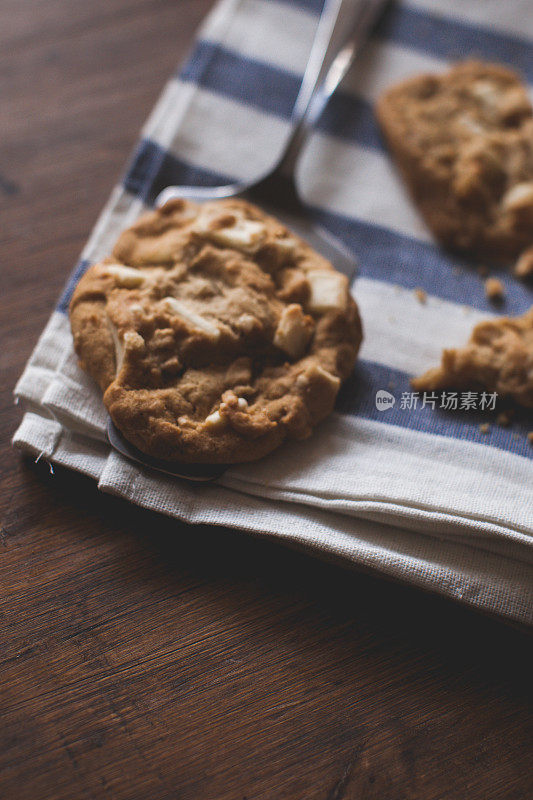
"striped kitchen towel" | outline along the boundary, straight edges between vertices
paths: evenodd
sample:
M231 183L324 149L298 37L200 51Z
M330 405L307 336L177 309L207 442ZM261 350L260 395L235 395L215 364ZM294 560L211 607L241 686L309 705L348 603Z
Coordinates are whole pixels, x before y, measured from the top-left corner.
M374 99L391 83L421 71L445 70L447 62L472 55L511 64L533 84L533 7L529 0L409 0L391 5L361 57L326 110L301 161L298 180L310 214L339 237L356 256L360 266L354 288L364 321L365 339L355 373L342 392L335 412L309 440L289 444L256 464L230 468L216 484L197 486L135 466L110 449L105 436L106 417L99 390L77 367L66 311L74 286L88 265L108 254L120 230L133 222L165 185L179 183L210 185L256 177L274 162L285 136L323 0L221 0L204 24L191 58L166 86L149 119L121 184L114 189L15 390L26 411L13 441L21 449L92 476L102 490L187 522L232 526L273 537L347 563L363 565L517 621L533 623L533 448L526 438L533 421L520 411L509 428L492 422L487 433L480 430L481 415L474 408L446 411L411 395L408 378L439 362L442 347L465 342L475 322L493 315L475 268L438 248L409 200L385 150L373 116ZM532 292L504 271L496 273L506 287L505 313L518 314L532 306ZM417 297L417 287L428 295L424 304Z

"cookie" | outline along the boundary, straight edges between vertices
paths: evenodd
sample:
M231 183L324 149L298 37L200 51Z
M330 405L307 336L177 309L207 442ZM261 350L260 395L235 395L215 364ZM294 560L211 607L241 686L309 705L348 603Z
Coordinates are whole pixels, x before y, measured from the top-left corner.
M383 133L416 204L436 238L446 246L479 257L507 263L513 262L533 244L533 111L526 88L512 71L495 64L469 61L458 64L443 75L424 75L407 80L387 91L379 100L376 111ZM530 270L522 260L521 277L533 274L533 260Z
M533 409L533 307L521 317L511 318L500 318L480 323L475 327L467 345L461 349L448 349L443 352L441 365L428 371L423 375L411 381L413 388L418 391L435 391L443 389L475 389L480 387L491 392L496 392L502 397L510 397L523 406Z
M127 439L144 453L158 458L189 463L230 464L258 459L279 446L285 439L304 439L332 410L341 384L353 369L362 336L360 319L345 276L334 270L330 263L276 220L243 200L233 199L201 204L176 199L148 214L120 236L110 257L90 268L78 284L70 304L70 318L75 348L81 367L99 383L111 419Z

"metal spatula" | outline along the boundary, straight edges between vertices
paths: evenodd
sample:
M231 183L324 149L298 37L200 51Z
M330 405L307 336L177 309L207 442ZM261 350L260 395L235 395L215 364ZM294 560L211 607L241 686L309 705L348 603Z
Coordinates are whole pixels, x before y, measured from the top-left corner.
M388 0L326 0L292 117L292 129L277 163L273 169L256 181L243 185L237 183L216 187L173 186L165 188L156 199L158 207L175 198L183 198L197 202L234 197L238 197L258 205L279 219L330 261L337 270L352 278L356 268L355 258L336 238L310 221L298 193L295 176L298 158L316 121L361 49ZM114 448L129 459L162 472L195 481L205 481L217 479L224 470L224 466L169 462L148 457L131 445L109 419L108 424L108 438Z

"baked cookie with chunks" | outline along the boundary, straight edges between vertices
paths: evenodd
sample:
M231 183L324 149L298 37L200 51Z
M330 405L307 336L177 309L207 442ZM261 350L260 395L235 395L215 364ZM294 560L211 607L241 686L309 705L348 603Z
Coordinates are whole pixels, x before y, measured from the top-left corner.
M382 131L415 202L433 233L444 245L480 258L509 263L517 262L516 274L521 277L533 276L533 110L526 88L515 73L500 65L475 61L458 63L443 75L428 74L409 79L391 88L379 99L376 111Z
M482 322L475 326L469 341L464 348L443 350L441 365L431 369L421 376L412 380L411 384L416 391L435 391L443 389L473 389L482 388L490 392L496 392L502 397L511 397L518 403L528 408L533 408L533 307L521 317L504 317Z
M230 199L199 204L177 199L146 215L120 236L110 257L91 267L78 283L70 304L70 318L75 347L81 367L100 384L111 419L129 442L152 457L189 463L226 464L256 460L278 447L286 439L304 439L333 409L338 390L353 368L363 335L357 307L350 293L347 278L302 240L258 208L240 199Z

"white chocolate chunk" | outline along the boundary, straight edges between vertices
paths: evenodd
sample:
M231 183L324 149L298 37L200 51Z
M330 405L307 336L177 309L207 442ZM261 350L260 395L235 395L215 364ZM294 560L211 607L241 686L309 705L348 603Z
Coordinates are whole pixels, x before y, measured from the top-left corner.
M115 264L110 265L105 265L105 269L104 274L114 277L119 286L126 288L135 288L141 286L144 281L144 275L138 270L127 266Z
M217 243L237 249L244 249L252 247L261 241L265 233L265 227L262 222L248 219L231 209L224 210L207 206L199 214L193 229L197 232L208 237Z
M233 226L226 228L222 228L211 231L211 237L216 241L221 244L238 249L248 248L258 243L261 239L265 231L264 225L259 221L244 219L237 219L237 221Z
M486 80L478 80L474 82L470 88L470 92L478 99L484 103L487 107L494 107L498 102L501 97L501 92L495 84Z
M241 410L245 410L248 406L248 402L245 398L241 397L239 397L237 403L239 409Z
M312 369L312 374L317 375L326 380L329 385L337 392L340 387L341 382L339 378L328 371L318 364L316 364Z
M226 418L221 415L219 410L216 411L207 416L204 421L205 426L215 429L220 429L224 428L227 424Z
M188 307L181 301L171 296L164 298L162 302L168 310L180 316L188 322L194 327L204 332L215 339L219 338L220 334L219 328L209 321Z
M115 376L118 376L122 368L126 352L144 347L145 343L141 335L134 331L126 331L121 342L117 328L108 315L106 313L106 321L112 338L115 354Z
M223 218L219 210L215 209L212 207L205 205L200 211L191 227L191 230L197 233L205 235L210 233L213 229L218 224L218 220ZM228 219L232 216L228 214Z
M200 208L193 225L192 229L200 233L208 233L224 219L233 220L235 216L229 209L223 211L220 206L206 203Z
M501 202L504 209L508 211L521 211L529 208L533 208L533 181L517 184L508 190L504 195Z
M275 244L278 248L278 249L287 254L292 252L297 248L298 242L292 237L286 237L282 238L275 239Z
M307 277L310 287L310 296L308 305L310 312L322 313L335 309L341 309L346 306L347 298L347 281L344 276L332 270L313 270L307 273Z
M307 368L305 372L299 374L296 379L296 386L303 391L307 390L310 384L316 384L318 380L320 390L326 382L336 394L339 389L341 384L341 379L331 373L316 363Z
M295 303L288 306L283 309L274 337L274 345L282 350L294 359L301 357L305 351L311 337L314 325L312 321L304 315L301 305Z
M258 324L256 318L252 315L245 313L238 318L237 323L240 330L247 334L251 333L255 329Z
M457 121L461 126L465 132L471 133L477 135L485 133L485 128L476 120L470 115L465 113L460 116Z
M115 354L115 374L118 375L122 367L124 356L124 347L118 336L118 330L107 314L106 315L106 321L112 338Z
M533 246L523 251L520 255L514 267L514 274L518 277L523 278L533 276Z
M145 343L144 339L138 332L134 331L127 331L124 335L123 339L124 341L125 349L138 349L144 347Z

